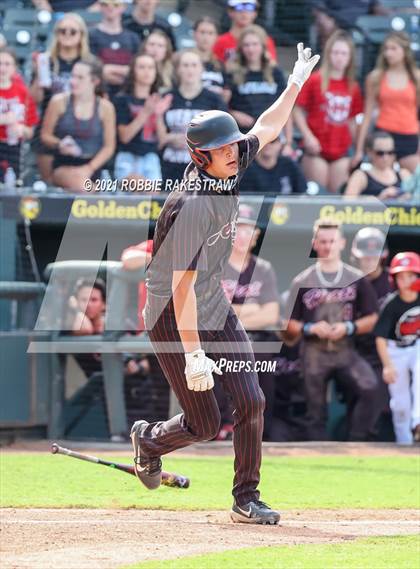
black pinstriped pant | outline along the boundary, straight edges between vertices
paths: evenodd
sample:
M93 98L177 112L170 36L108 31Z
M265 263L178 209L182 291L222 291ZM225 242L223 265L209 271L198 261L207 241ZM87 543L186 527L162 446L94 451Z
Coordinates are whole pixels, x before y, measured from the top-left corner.
M259 499L259 493L257 489L260 479L261 451L265 402L264 396L259 386L258 377L253 367L255 359L247 334L230 307L224 328L216 331L198 331L202 346L208 356L217 362L221 357L228 360L251 362L252 371L225 372L222 376L214 375L215 381L220 380L225 391L231 396L234 409L234 433L233 440L235 456L234 469L233 495L237 504L242 505L250 501ZM181 347L181 342L177 329L172 300L167 305L151 329L152 314L161 305L153 300L153 295L148 294L148 299L144 313L146 326L159 363L184 412L168 420L152 423L146 430L141 442L143 450L150 456L160 456L193 443L213 439L219 432L221 416L213 390L202 392L195 392L188 389L184 372L185 366L185 357L183 352L161 353L160 342L177 342ZM212 342L223 343L222 352L213 346Z

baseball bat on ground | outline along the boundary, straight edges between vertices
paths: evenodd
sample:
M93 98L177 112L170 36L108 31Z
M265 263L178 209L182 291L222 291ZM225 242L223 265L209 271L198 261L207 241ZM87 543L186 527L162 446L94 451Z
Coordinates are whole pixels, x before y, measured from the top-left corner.
M81 453L72 450L58 445L57 443L52 443L51 450L52 454L61 454L82 460L110 467L130 474L136 476L134 467L128 464L111 462L94 456ZM188 488L190 484L190 479L179 474L162 471L162 479L161 484L169 487L180 488Z

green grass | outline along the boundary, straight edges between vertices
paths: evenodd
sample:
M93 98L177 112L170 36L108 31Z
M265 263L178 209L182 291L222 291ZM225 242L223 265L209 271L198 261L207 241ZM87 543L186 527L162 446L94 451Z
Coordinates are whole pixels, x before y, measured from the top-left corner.
M134 477L111 469L62 456L5 453L0 456L0 507L34 507L141 508L184 509L194 510L230 508L231 502L232 459L223 457L197 458L173 458L164 460L164 469L178 472L191 477L191 487L187 490L164 488L151 492L143 488ZM308 457L266 457L263 462L261 489L263 499L273 506L281 509L328 508L420 508L420 456L403 457ZM129 454L125 459L118 457L119 462L132 462Z
M276 547L268 547L234 550L221 553L210 554L165 561L151 561L129 566L129 569L218 569L222 567L226 569L312 569L418 569L420 556L420 541L419 536L395 536L391 537L376 537L352 541L347 543L303 545Z

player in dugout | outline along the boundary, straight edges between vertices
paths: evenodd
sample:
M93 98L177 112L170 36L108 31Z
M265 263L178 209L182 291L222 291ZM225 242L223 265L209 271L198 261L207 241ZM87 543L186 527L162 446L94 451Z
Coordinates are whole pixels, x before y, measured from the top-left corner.
M234 461L233 504L230 515L234 522L261 524L278 524L281 515L261 501L259 489L265 399L259 386L252 347L246 333L225 295L220 282L232 249L238 215L239 181L258 151L279 135L290 115L300 89L319 60L319 55L311 56L311 50L298 44L298 57L284 92L258 119L248 134L242 134L232 115L222 111L203 112L194 117L187 126L186 138L192 161L186 168L183 179L185 187L168 195L156 224L153 243L153 256L147 270L147 300L144 312L144 320L159 363L183 410L180 414L168 420L151 423L141 420L134 422L131 433L137 478L149 489L159 488L161 481L161 456L196 442L213 439L219 432L220 413L213 390L214 382L213 373L219 374L223 388L232 398L234 409ZM216 363L223 356L241 365L222 374Z

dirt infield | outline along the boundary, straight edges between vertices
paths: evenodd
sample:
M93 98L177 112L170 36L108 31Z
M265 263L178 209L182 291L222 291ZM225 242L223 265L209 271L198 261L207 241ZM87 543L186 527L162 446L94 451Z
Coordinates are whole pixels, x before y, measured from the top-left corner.
M148 510L12 509L2 509L1 514L1 569L75 569L116 568L126 564L152 559L164 559L248 547L283 545L293 545L303 543L335 543L366 536L414 534L420 532L420 511L410 510L326 510L286 511L279 527L266 526L262 527L238 525L230 522L227 512L183 512Z
M412 534L420 534L420 510L351 509L341 510L288 510L283 514L280 526L257 527L232 524L227 511L173 511L132 509L128 510L72 509L22 509L0 508L0 552L2 569L115 569L124 565L151 559L166 559L247 547L317 543L334 543L352 540L358 537ZM264 455L297 456L355 455L362 456L405 456L418 454L418 449L387 444L319 443L265 445ZM63 442L66 446L92 454L108 453L128 455L131 451L130 446ZM193 446L193 448L173 454L185 456L209 456L232 455L231 444L210 444ZM50 441L20 442L1 449L1 453L27 453L50 452Z

